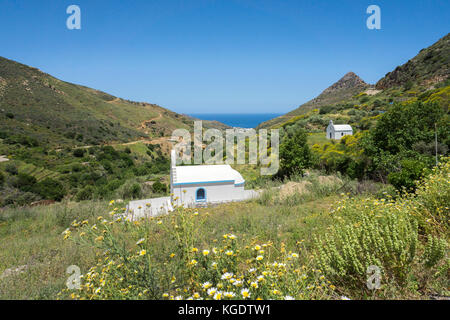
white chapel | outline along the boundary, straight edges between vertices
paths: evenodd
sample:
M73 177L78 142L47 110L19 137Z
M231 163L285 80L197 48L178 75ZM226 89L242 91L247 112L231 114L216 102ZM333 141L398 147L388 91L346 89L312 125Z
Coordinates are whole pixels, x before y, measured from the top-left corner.
M353 135L353 130L351 126L347 124L337 125L333 124L333 120L330 120L328 127L327 125L326 133L327 139L333 139L338 140L345 136L346 135Z

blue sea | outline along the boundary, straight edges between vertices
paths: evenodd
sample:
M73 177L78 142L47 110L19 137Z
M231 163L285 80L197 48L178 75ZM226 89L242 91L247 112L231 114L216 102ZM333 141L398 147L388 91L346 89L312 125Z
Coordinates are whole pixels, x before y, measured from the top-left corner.
M250 128L254 128L261 123L279 116L283 114L271 113L267 113L261 114L257 113L255 114L190 114L190 116L203 120L215 120L223 123L232 127Z

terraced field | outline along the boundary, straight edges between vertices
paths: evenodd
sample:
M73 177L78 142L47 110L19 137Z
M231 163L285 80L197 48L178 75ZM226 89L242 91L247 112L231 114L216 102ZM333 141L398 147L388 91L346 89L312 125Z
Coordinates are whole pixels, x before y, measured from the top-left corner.
M19 172L22 172L29 175L34 176L37 180L38 181L44 180L46 178L56 178L59 174L59 173L52 171L46 169L41 167L37 167L32 164L27 163L23 163L23 165L19 166Z

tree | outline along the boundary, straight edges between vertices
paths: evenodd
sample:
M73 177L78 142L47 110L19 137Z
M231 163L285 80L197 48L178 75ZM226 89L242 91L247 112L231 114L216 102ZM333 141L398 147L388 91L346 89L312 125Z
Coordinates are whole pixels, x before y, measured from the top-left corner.
M41 196L42 198L52 200L58 201L62 200L65 195L65 189L62 184L58 181L54 180L50 178L47 178L40 182L39 182L34 186L33 191Z
M7 164L5 170L8 173L12 175L16 175L18 174L18 170L16 166L12 164Z
M12 183L13 187L15 187L21 190L22 191L27 192L31 191L32 187L36 184L37 181L35 177L29 175L24 173L19 173L13 181Z
M450 130L448 124L448 115L444 112L443 108L436 103L429 103L416 102L405 104L394 104L388 111L383 114L374 127L362 138L361 145L364 151L364 155L370 159L370 164L366 171L372 178L383 180L391 172L397 172L403 170L402 160L407 159L420 161L430 166L434 163L431 152L425 152L423 146L431 145L435 146L434 138L435 132L435 123L437 128L437 135L438 141L443 145L438 149L443 152L448 150L448 138L450 135ZM398 181L399 177L395 175L389 179L393 181ZM405 171L401 174L405 177Z
M83 157L85 152L85 150L81 149L76 149L73 151L73 155L76 157Z
M94 187L93 187L89 185L87 186L86 186L82 189L78 191L75 197L75 198L77 201L88 200L92 199L95 191Z
M284 138L280 146L280 169L278 173L279 176L286 176L288 177L294 174L303 174L303 170L311 166L312 162L312 155L309 147L307 144L307 137L306 132L302 129L298 129L292 134L287 134Z
M161 193L166 193L167 191L167 185L164 184L159 181L156 181L152 186L152 190L153 192L158 194Z
M388 174L388 180L398 191L402 191L404 189L409 192L415 191L416 187L416 181L422 178L426 165L422 162L414 160L405 159L401 161L401 170L397 172L393 172Z

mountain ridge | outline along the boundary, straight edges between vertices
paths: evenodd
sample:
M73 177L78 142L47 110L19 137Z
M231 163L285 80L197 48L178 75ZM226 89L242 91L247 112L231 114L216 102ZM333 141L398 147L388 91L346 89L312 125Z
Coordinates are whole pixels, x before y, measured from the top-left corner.
M450 33L449 33L430 46L421 50L418 54L404 64L389 72L375 84L376 88L382 90L397 86L405 86L409 81L428 86L448 79L450 72Z
M95 145L116 142L127 142L140 139L157 138L170 135L173 130L179 128L192 129L194 119L172 111L155 104L144 102L137 102L116 97L107 93L81 85L70 83L56 78L38 69L0 56L0 138L21 139L29 137L47 144L59 146L64 145L83 145L90 144ZM227 128L227 125L205 121L203 126L210 127Z
M318 107L328 104L335 104L349 98L362 91L372 86L368 84L352 71L348 71L344 76L325 89L316 97L301 105L297 108L281 116L262 123L257 128L265 128L274 126L282 122L287 121L291 118L298 116Z
M353 103L357 95L372 95L382 91L399 89L404 90L408 90L415 85L422 86L424 90L432 89L436 84L446 82L450 76L450 33L449 33L430 46L419 51L419 53L404 64L389 72L374 85L367 84L353 72L349 72L313 99L301 105L297 108L281 116L259 124L257 128L265 128L276 127L312 110L316 108L340 104ZM398 91L395 95L399 95Z

